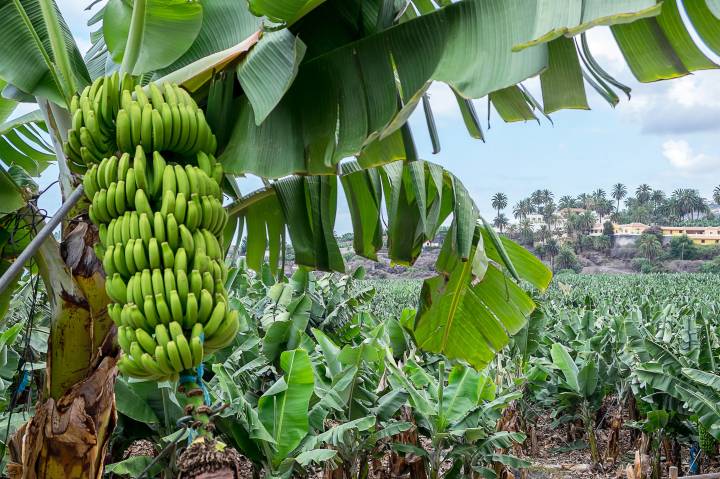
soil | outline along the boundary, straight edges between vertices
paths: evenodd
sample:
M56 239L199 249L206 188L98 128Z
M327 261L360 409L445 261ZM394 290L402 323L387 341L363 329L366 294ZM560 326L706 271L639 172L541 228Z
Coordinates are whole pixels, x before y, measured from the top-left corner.
M615 463L608 459L604 459L602 467L593 469L589 447L577 448L572 446L585 439L578 436L579 441L575 442L568 437L566 428L552 428L550 416L546 415L540 417L536 423L536 433L538 440L534 454L520 455L525 459L530 461L534 464L525 471L516 473L516 479L569 479L573 478L614 479L627 479L626 469L628 465L634 465L636 452L639 446L639 439L633 439L631 430L625 427L620 430L619 443L620 455ZM599 452L605 458L608 440L609 429L596 429ZM720 465L716 460L711 464L705 464L701 473L720 472ZM688 464L689 460L687 447L682 448L682 473L688 474ZM668 464L662 463L663 478L668 477Z
M631 267L630 261L618 258L611 257L595 252L585 252L580 254L580 260L583 266L581 273L584 274L633 274L634 272Z
M630 435L630 431L623 429L620 434L620 447L621 455L614 466L610 460L604 463L601 469L592 470L590 451L588 447L577 448L580 443L584 443L583 438L577 437L575 441L567 437L566 428L553 428L549 416L541 416L536 424L538 442L535 454L522 456L534 464L527 470L526 479L545 479L586 478L611 479L625 477L624 469L626 464L632 463L634 456L634 449ZM606 445L608 433L602 429L597 431L598 441L598 447L602 456ZM523 477L521 473L518 477Z

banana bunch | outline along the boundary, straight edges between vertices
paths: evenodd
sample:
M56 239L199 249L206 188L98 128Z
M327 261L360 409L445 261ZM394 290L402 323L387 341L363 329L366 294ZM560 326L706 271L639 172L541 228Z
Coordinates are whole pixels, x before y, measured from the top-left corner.
M228 217L223 207L221 183L224 173L222 166L214 157L216 142L202 111L186 91L172 84L138 86L131 77L115 75L97 80L71 101L73 123L64 147L68 158L84 171L84 190L90 202L89 217L98 227L100 240L95 249L106 274L106 291L112 302L107 311L118 328L118 341L124 353L118 365L122 373L135 377L158 380L177 380L180 372L197 367L206 354L227 346L242 328L238 312L230 309L225 284L227 277L222 236Z
M72 167L79 172L109 156L116 150L132 152L138 144L147 152L166 150L183 155L194 155L201 151L214 152L217 146L217 141L208 124L202 111L187 92L176 85L165 83L161 88L152 82L145 88L135 84L133 77L127 74L121 77L117 72L110 76L99 78L72 99L70 109L72 125L68 133L64 149Z
M699 444L702 451L710 457L715 457L717 450L717 441L711 434L705 426L698 421L697 423L699 439Z

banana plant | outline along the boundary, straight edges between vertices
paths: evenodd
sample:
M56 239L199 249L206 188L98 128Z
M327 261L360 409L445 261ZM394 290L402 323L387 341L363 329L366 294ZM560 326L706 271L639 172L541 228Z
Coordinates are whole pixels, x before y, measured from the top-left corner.
M259 397L247 399L245 393L239 389L224 366L218 364L212 367L218 378L213 389L217 397L230 405L218 422L220 428L230 440L231 444L265 471L266 477L289 478L297 467L304 467L314 463L322 463L335 457L336 451L319 448L302 449L303 441L310 430L309 417L309 408L314 386L313 368L307 351L300 349L283 351L280 357L280 367L285 373Z
M640 329L638 338L630 344L637 358L633 373L640 383L638 387L643 385L650 390L648 394L655 393L670 397L677 401L686 405L687 416L696 415L699 423L716 439L720 439L720 410L717 406L720 395L720 379L715 372L718 359L715 334L709 321L703 313L683 315L676 320L684 325L685 332L680 341L664 342L657 341L657 336L644 329Z
M561 343L554 343L551 349L551 355L554 366L562 372L562 380L560 381L558 399L559 411L565 415L559 418L559 422L571 421L577 418L582 420L590 448L592 461L595 466L600 463L600 458L595 431L595 414L605 395L604 387L599 380L601 360L595 352L583 357L579 353L576 359L572 358L567 349Z
M441 476L441 467L447 460L452 463L451 469L444 477L466 477L476 473L493 479L496 475L490 464L499 463L514 467L526 467L530 464L513 456L496 453L495 448L506 448L525 439L523 434L494 431L501 412L512 401L521 397L521 392L511 392L497 397L495 386L490 377L461 364L456 364L447 372L444 360L438 361L433 369L426 370L427 364L422 365L410 358L401 368L386 349L386 360L389 374L388 378L393 389L406 394L420 432L431 440L432 448L431 453L405 444L396 446L400 452L411 452L422 457L430 478L435 479Z

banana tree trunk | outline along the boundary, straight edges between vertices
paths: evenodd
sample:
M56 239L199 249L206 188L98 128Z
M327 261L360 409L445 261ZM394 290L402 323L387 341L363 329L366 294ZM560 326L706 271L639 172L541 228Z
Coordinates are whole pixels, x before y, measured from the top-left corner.
M74 219L63 224L63 238L60 244L51 236L44 242L35 258L48 295L52 312L44 388L32 419L20 427L10 442L10 459L8 471L11 478L98 478L102 476L105 455L116 420L114 389L119 351L115 339L116 329L107 313L108 297L105 291L105 276L101 265L92 248L98 240L97 231L85 214L79 214L87 205L80 204L76 209ZM60 132L66 131L66 118L46 104L40 103L56 150L60 168L63 196L67 197L72 183L62 152Z

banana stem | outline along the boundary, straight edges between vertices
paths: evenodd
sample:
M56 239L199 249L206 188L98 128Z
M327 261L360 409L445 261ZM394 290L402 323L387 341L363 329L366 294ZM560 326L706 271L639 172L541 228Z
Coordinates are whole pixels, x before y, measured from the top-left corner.
M126 72L131 74L139 56L145 24L146 4L146 0L134 0L131 22L127 41L120 70L121 73Z
M210 423L210 417L206 409L204 398L204 394L201 386L196 379L189 379L191 376L196 377L195 371L186 371L182 373L186 380L181 379L178 388L178 392L181 392L185 397L185 407L191 410L187 412L193 417L195 424L195 428L199 435L209 438L213 438L211 427L208 427Z

